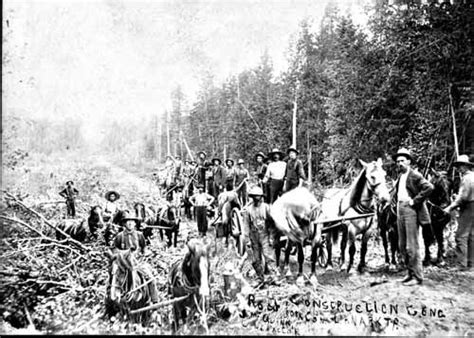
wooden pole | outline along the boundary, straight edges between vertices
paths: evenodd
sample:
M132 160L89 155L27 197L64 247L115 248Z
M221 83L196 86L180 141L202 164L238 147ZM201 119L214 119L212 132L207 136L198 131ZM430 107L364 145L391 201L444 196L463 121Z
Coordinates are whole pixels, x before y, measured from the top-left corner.
M180 133L182 140L183 141L189 156L192 161L194 160L193 156L189 148L185 138L184 139L184 135L181 130Z
M296 143L296 128L297 110L297 88L295 88L295 94L294 105L292 123L292 147L293 145L296 149L297 144Z
M166 113L167 115L167 121L166 125L167 129L167 155L171 154L170 147L170 113L168 109Z
M312 183L312 148L310 145L309 133L307 131L307 140L308 158L308 182L310 186Z
M454 144L456 158L459 157L459 150L457 134L456 121L455 117L455 113L453 105L453 101L451 93L451 91L449 88L449 105L452 117L453 124L453 128Z

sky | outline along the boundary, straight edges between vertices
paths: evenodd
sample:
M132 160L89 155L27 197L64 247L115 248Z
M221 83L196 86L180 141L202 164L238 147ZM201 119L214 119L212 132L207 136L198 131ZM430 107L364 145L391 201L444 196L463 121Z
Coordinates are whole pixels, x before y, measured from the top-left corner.
M61 118L72 116L88 121L125 121L145 119L153 115L162 115L170 106L170 92L180 84L188 100L192 104L204 74L213 74L216 83L258 64L262 54L267 50L277 74L286 68L288 47L296 37L300 21L309 17L317 28L328 0L293 0L183 1L122 1L118 0L58 1L30 1L4 0L3 30L4 62L2 104L3 112L9 114L26 114L34 118ZM362 0L334 0L342 6L350 9L355 20L363 20L361 9ZM88 129L91 138L96 131L92 125Z

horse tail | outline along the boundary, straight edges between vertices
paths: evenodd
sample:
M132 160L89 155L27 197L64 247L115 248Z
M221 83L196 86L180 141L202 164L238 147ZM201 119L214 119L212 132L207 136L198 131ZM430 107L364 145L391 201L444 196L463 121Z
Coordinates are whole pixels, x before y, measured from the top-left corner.
M333 244L337 243L337 242L339 235L339 229L337 228L330 230L330 234L331 240Z

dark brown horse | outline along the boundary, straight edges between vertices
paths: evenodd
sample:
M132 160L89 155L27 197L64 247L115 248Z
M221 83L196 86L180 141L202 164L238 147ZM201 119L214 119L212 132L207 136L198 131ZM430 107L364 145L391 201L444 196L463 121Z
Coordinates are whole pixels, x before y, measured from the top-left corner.
M210 294L209 279L210 272L209 269L210 265L209 260L209 246L198 239L192 239L187 243L188 251L182 260L175 262L171 267L168 282L168 291L172 298L187 296L187 298L173 304L174 323L174 331L178 330L180 321L185 322L189 314L195 314L197 309L203 316L207 301ZM202 323L207 327L207 322ZM187 309L190 309L190 313L187 313Z
M180 220L177 213L177 207L171 204L167 204L158 208L157 212L155 217L149 218L146 222L147 225L160 227L159 232L161 241L165 240L164 239L164 234L166 234L168 241L167 243L169 248L172 245L177 248L177 239L179 234Z
M97 239L98 236L97 231L105 226L102 216L102 207L98 205L96 205L91 208L89 217L88 218L88 224L92 239Z
M135 217L139 219L140 221L138 225L137 226L137 230L141 231L142 232L147 243L148 244L150 244L150 238L152 237L153 233L153 229L149 227L146 226L146 222L150 219L149 212L148 214L147 209L143 203L138 202L134 204L134 207Z
M133 251L129 249L127 250L117 250L113 253L109 251L107 254L110 262L109 271L109 279L105 301L106 309L106 313L110 316L117 314L128 315L130 311L150 305L158 301L158 295L156 285L154 281L148 282L153 279L152 269L148 264L144 263L137 264ZM129 316L133 322L147 323L150 318L151 311L145 311Z
M65 219L60 221L57 227L64 232L70 236L75 240L80 242L84 242L89 239L90 233L89 227L86 219ZM56 230L56 236L57 240L62 240L66 238L62 233Z

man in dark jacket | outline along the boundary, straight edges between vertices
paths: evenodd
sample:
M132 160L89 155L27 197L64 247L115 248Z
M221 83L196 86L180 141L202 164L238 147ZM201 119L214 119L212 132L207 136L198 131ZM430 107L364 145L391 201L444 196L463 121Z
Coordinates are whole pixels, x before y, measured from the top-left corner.
M306 179L306 176L304 171L303 164L301 160L297 159L299 152L295 147L291 146L288 150L289 159L288 159L286 167L285 176L284 180L285 180L283 192L286 192L298 187L301 187L303 183Z
M211 179L212 183L212 191L211 195L215 198L215 201L217 201L217 198L220 193L224 190L224 168L221 164L222 162L219 158L215 158L212 160L213 164L213 165L211 169L212 175Z
M412 159L410 152L406 149L402 148L397 153L392 156L400 172L400 175L395 184L395 193L394 197L397 202L397 214L399 241L399 248L408 270L408 275L401 281L406 285L422 284L423 278L421 255L419 245L420 239L418 226L431 226L430 216L425 201L434 189L433 185L424 178L421 174L410 167Z
M67 215L73 218L74 218L76 214L75 205L75 199L79 192L78 191L74 186L74 182L72 181L67 181L66 183L66 187L58 194L66 199Z
M197 183L201 185L206 188L207 185L207 178L208 180L207 173L208 169L210 165L209 161L206 159L207 155L204 151L200 151L197 155L198 155L197 164L197 173L196 175ZM205 189L205 192L209 190Z
M257 184L263 191L263 196L265 202L267 199L267 193L266 184L263 183L263 179L265 175L267 169L267 165L265 162L265 155L262 153L264 152L260 152L255 155L255 159L257 164L256 168L255 173L257 180Z

